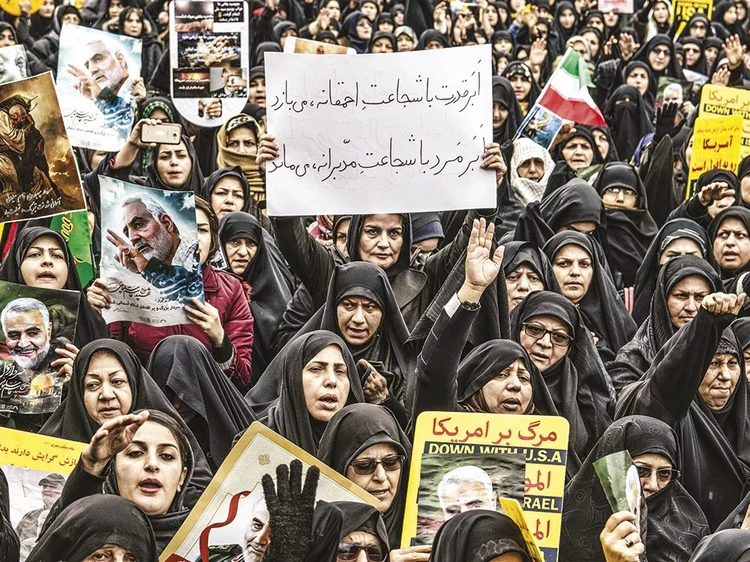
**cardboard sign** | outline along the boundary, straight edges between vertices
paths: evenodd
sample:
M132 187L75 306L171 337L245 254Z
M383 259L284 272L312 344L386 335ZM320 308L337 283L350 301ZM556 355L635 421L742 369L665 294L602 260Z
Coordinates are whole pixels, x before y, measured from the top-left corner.
M316 466L321 470L316 499L329 502L344 501L367 503L375 507L378 503L375 498L311 455L258 422L254 422L233 448L182 526L160 556L160 562L209 562L205 555L214 556L221 552L229 557L238 556L238 560L261 561L266 547L253 543L253 531L248 528L255 521L259 521L262 528L268 523L269 517L265 504L261 481L263 474L269 474L275 479L277 465L288 464L296 458L302 461L304 472L311 466Z
M424 412L419 416L416 426L401 547L417 544L430 544L437 530L444 521L468 508L498 509L498 498L509 498L518 500L523 509L526 523L546 562L557 560L562 518L562 507L568 447L569 423L562 417L527 415L500 415L477 413ZM463 503L468 497L475 498L469 505Z
M750 155L750 91L736 88L707 84L702 88L699 116L720 116L741 115L743 120L740 159Z
M680 37L690 18L696 13L704 13L711 22L713 0L676 0L673 4L673 8L672 22L675 18L680 21L675 37Z
M688 182L686 188L686 199L692 197L696 191L696 184L700 176L705 172L717 169L726 169L737 173L741 156L741 141L743 133L743 121L740 115L723 117L702 116L696 119L693 138L693 146L689 169Z

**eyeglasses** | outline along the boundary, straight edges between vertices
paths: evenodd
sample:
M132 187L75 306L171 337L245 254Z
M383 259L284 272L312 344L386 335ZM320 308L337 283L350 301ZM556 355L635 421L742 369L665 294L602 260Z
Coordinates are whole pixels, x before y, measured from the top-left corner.
M337 557L337 561L353 561L357 559L361 550L366 552L367 560L371 562L383 562L386 558L386 553L382 550L380 546L365 546L348 543L339 543Z
M361 475L369 475L374 473L379 465L382 465L385 471L391 472L401 468L406 458L404 455L389 455L380 460L368 459L355 460L350 465L356 474Z
M680 477L680 471L672 468L664 468L654 469L650 467L636 465L639 477L643 479L650 479L653 472L656 472L658 481L663 483L667 483L677 479Z
M527 323L523 323L522 326L526 335L536 340L542 339L545 335L550 334L550 339L552 344L559 347L568 347L572 338L572 337L564 333L555 331L548 330L538 324Z
M650 52L657 56L662 56L667 57L671 55L671 51L667 48L659 49L660 48L655 48Z
M604 190L604 192L617 196L622 192L625 197L637 197L637 193L633 190L629 188L613 187L609 187Z
M700 49L696 48L691 48L685 47L687 48L684 48L685 53L698 54L700 53Z

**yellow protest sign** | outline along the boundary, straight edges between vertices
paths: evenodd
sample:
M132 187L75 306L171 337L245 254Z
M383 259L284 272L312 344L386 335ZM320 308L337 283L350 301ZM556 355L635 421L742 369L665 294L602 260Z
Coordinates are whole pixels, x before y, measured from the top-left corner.
M707 84L702 87L699 116L722 116L741 115L743 119L742 130L742 145L740 153L740 159L750 155L750 91L736 88Z
M690 18L696 13L704 13L709 20L711 20L713 0L676 0L673 4L674 8L672 17L672 21L676 19L681 22L676 32L676 37L680 36Z
M409 480L401 547L432 543L438 528L444 521L461 512L471 508L498 509L502 498L515 499L521 504L528 529L538 545L545 562L556 562L561 529L562 509L568 447L569 423L562 417L528 415L504 415L473 413L423 412L417 419Z
M696 120L692 144L692 154L690 160L688 179L686 190L686 198L690 198L696 191L695 185L700 176L705 172L717 169L723 169L730 170L736 173L739 167L743 119L739 114L723 117L701 116Z
M39 523L43 511L48 511L60 495L65 482L77 463L81 453L87 444L15 430L0 428L0 467L8 480L11 512L10 517L11 525L17 530L21 543L22 559L26 556L35 543L41 529Z

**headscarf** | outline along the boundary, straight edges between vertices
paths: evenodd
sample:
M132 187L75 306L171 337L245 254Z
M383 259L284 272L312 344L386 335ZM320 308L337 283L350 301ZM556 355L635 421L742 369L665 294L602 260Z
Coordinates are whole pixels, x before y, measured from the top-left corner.
M152 96L143 101L139 108L139 118L150 118L154 111L161 109L168 117L168 122L173 123L178 123L185 127L181 117L175 108L172 102L169 98L158 96ZM147 147L140 148L140 158L141 170L146 170L153 159L154 149Z
M406 25L402 25L395 28L394 32L394 36L398 39L402 34L406 34L409 38L410 37L413 43L415 49L418 42L417 36L414 30L410 27Z
M64 239L61 234L48 228L37 226L27 226L18 233L9 250L7 257L0 265L0 280L25 285L21 270L21 265L30 246L39 238L43 236L49 236L55 239L63 250L68 270L68 275L64 289L80 292L78 319L76 325L75 345L79 348L95 340L109 336L109 331L101 316L92 309L83 291L78 275L75 262Z
M612 421L608 410L615 397L608 375L599 357L592 337L577 307L562 296L548 291L539 291L529 295L511 312L511 337L519 343L524 323L540 316L553 317L566 325L572 338L565 356L555 365L542 372L542 378L554 402L557 412L568 420L570 425L570 443L579 459L583 459Z
M10 518L10 505L9 488L8 483L2 468L0 468L0 559L14 561L19 559L20 547L19 537L11 525Z
M634 87L624 84L615 89L607 100L604 109L604 115L613 134L618 155L622 160L629 161L632 157L642 138L648 134L654 132L654 128L648 116L646 105L639 91Z
M367 53L368 40L360 39L357 34L357 25L360 20L368 17L362 12L358 10L351 13L344 19L340 35L346 38L351 46L359 54Z
M549 260L539 247L529 242L524 242L515 241L505 244L502 266L506 277L522 265L526 265L533 269L536 274L540 277L544 285L544 290L560 294L560 288Z
M634 54L633 60L639 60L646 64L651 68L648 56L651 50L658 46L664 46L668 48L670 52L670 61L667 67L662 71L657 72L652 69L651 70L655 80L663 76L667 76L681 80L685 79L682 69L677 59L673 42L668 35L662 34L658 34L653 37ZM654 82L653 89L650 83L649 87L650 91L655 95L657 86Z
M219 168L240 167L252 191L264 191L264 180L254 156L238 152L228 147L228 134L233 130L242 127L250 129L255 136L258 143L260 143L261 132L258 124L251 116L241 113L226 122L219 130L217 134L217 145L218 153L216 157L216 163Z
M403 230L403 240L400 253L397 262L385 271L389 279L393 279L395 275L409 268L411 258L410 251L412 243L412 234L411 219L408 214L400 214ZM347 249L350 261L361 261L361 257L359 249L360 240L362 233L362 229L366 220L370 215L354 215L351 220L347 245Z
M83 347L75 359L67 396L41 429L39 434L88 443L99 428L96 422L89 416L84 403L84 380L91 360L96 353L103 352L112 354L118 359L127 375L132 397L130 413L143 410L153 410L162 412L175 418L186 433L196 464L196 471L190 486L182 488L190 491L186 501L191 507L197 501L200 495L211 479L211 471L195 437L183 422L170 402L148 373L142 366L139 359L129 346L121 341L110 339L99 339Z
M522 137L513 141L513 155L509 166L511 191L514 198L524 205L541 200L545 192L547 182L555 166L555 162L551 158L548 151L530 139ZM518 174L518 167L532 157L543 161L544 175L537 181L524 178Z
M587 326L606 342L606 347L615 353L632 338L636 331L636 325L619 296L612 280L602 249L592 237L574 231L567 231L557 234L549 240L543 249L553 264L556 253L566 245L573 244L582 248L590 255L594 271L588 291L578 304Z
M345 476L348 468L354 459L371 446L381 444L389 444L407 458L401 469L399 484L390 508L383 515L390 543L394 545L399 544L401 534L412 449L411 444L392 413L384 407L375 404L350 404L335 414L327 425L320 442L317 457L324 463Z
M750 235L750 210L743 207L735 206L731 206L718 213L711 222L708 229L708 234L712 247L721 224L728 219L735 219L740 221L745 227ZM725 286L730 286L735 279L741 274L750 270L750 261L741 268L734 270L730 270L721 268L721 274L722 278L725 282Z
M647 41L659 33L666 34L670 31L670 23L673 18L673 8L671 2L668 0L658 0L653 3L649 11L648 18L647 28L645 37ZM654 10L656 5L660 3L666 5L669 15L669 17L665 23L657 23L654 17Z
M522 562L531 562L532 558L527 548L521 531L517 524L506 515L493 511L483 510L470 510L453 517L442 525L436 534L429 562L490 562L505 554L517 554Z
M196 194L200 193L203 182L203 175L200 167L197 153L193 144L189 137L183 133L182 138L182 142L185 146L191 161L191 171L186 181L178 190L167 186L162 180L157 170L157 164L160 145L157 145L153 150L154 157L149 164L146 170L147 174L148 185L160 189L170 191L191 191Z
M354 502L334 502L333 504L342 512L343 518L340 534L340 542L349 534L356 531L363 531L375 535L380 541L386 554L386 562L389 560L390 543L396 545L390 541L386 527L380 513L373 507L367 504Z
M689 561L690 562L712 562L720 560L723 562L746 562L750 560L748 553L750 550L750 531L742 529L730 529L723 530L703 538L699 543Z
M493 103L499 103L504 107L508 109L508 116L502 126L497 129L493 129L493 141L499 144L502 144L514 136L523 119L523 114L513 92L512 86L507 79L501 76L493 76L492 81L492 99Z
M688 45L692 45L698 48L700 54L698 60L692 65L688 65L686 61L685 66L684 64L685 69L691 70L700 74L705 75L709 72L706 66L705 54L703 50L703 40L694 37L686 36L688 37L683 36L680 41L684 48Z
M254 77L252 72L259 67L264 71L264 58L267 53L272 52L283 52L278 42L274 41L264 41L259 43L255 49L254 58L254 65L251 69L249 78L248 79L248 85Z
M657 83L653 73L649 65L645 61L631 59L624 68L622 75L622 79L623 83L626 83L627 78L634 68L640 68L646 71L648 79L648 85L646 93L642 95L642 97L647 113L650 117L654 115L655 109L655 100L657 92Z
M616 421L609 427L586 459L581 469L565 489L559 557L563 561L605 559L599 536L612 512L594 467L594 462L610 454L627 450L632 457L648 453L663 455L670 460L674 468L680 469L677 438L673 429L663 422L646 416L629 416ZM641 531L649 562L685 562L697 543L708 531L707 521L700 508L678 481L673 481L664 488L645 499L646 509L641 509Z
M165 338L153 349L147 369L156 383L168 397L172 396L178 399L195 413L195 418L189 422L200 441L205 454L213 470L217 470L230 451L234 437L253 423L255 418L244 398L221 370L205 346L196 339L188 336L176 335Z
M274 232L273 227L269 218L263 214L254 197L247 179L240 165L226 168L220 168L215 171L206 178L199 195L210 204L213 191L221 180L226 177L234 177L239 181L243 194L244 203L241 211L250 214L256 218L264 229L273 236Z
M557 53L561 54L565 52L565 46L567 42L575 33L577 26L577 14L572 2L566 0L556 3L555 8L554 17L551 28L550 37L557 40L551 45ZM567 29L563 28L559 21L563 10L570 10L576 16L576 20L571 28Z
M650 305L650 312L631 341L621 348L613 362L606 364L616 390L619 392L629 384L640 379L649 368L655 356L674 334L676 330L671 321L667 305L667 299L675 285L688 277L697 276L705 280L709 287L709 293L722 291L722 284L717 272L704 259L693 256L678 256L666 263L659 271Z
M607 220L607 257L613 269L622 275L622 286L629 287L634 284L638 268L642 263L648 248L658 230L655 222L649 212L646 190L636 170L630 165L623 163L613 163L604 165L592 186L601 197L608 188L615 187L632 189L637 195L636 209L605 209Z
M523 100L519 100L519 104L523 103L527 104L527 112L534 105L541 92L541 90L529 67L525 63L518 61L513 61L508 65L503 73L504 77L510 81L510 78L515 75L520 74L530 81L531 87L528 94Z
M342 339L332 333L320 330L308 333L292 341L284 347L268 367L268 372L273 373L278 369L281 373L281 385L280 396L269 409L265 420L261 420L271 429L313 455L317 454L320 441L327 424L313 419L307 410L302 381L302 372L306 364L312 360L321 350L330 345L336 345L341 351L346 365L350 388L345 405L364 402L362 387L354 359Z
M744 352L750 345L750 318L739 318L732 323L730 327L735 334L741 349Z
M250 214L238 211L227 214L219 222L219 239L223 249L229 241L239 238L248 238L256 244L257 248L254 258L246 270L240 277L251 286L250 308L254 318L253 378L256 382L272 358L271 340L289 301L294 291L294 280L280 252L269 234L263 230L258 220Z
M426 46L432 41L437 41L445 48L451 47L450 46L449 42L445 35L444 35L435 29L428 29L421 33L418 43L415 50L425 50Z
M595 126L591 127L592 137L594 132L599 132L605 136L609 145L608 151L606 155L600 153L604 163L616 162L620 160L615 142L610 129L608 126Z
M656 285L656 281L660 267L659 262L661 255L669 244L677 239L686 238L695 241L701 249L702 256L712 267L718 271L718 266L715 261L711 244L704 229L691 219L679 218L668 221L657 233L648 249L636 274L634 287L635 301L632 315L636 323L640 326L648 316L651 299Z
M374 31L368 45L367 52L371 54L374 45L376 41L382 38L386 38L391 44L394 53L398 51L397 46L397 42L396 37L393 33L384 31Z
M86 497L73 502L54 520L46 531L39 539L27 559L31 562L54 562L61 560L72 562L81 562L100 548L108 544L117 545L130 551L138 562L157 562L159 553L150 521L143 511L133 502L117 495L100 495Z
M412 224L412 245L425 240L436 238L443 240L445 236L439 213L435 212L423 212L421 213L415 213L411 214Z

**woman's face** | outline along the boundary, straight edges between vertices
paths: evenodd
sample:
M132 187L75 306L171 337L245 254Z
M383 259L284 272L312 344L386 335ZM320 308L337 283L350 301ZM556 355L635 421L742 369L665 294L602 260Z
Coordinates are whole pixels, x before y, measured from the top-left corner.
M562 247L553 258L553 269L564 296L570 301L575 304L581 301L588 291L594 272L592 259L588 252L576 244L569 244Z
M677 238L668 244L661 253L659 257L659 265L663 265L676 256L691 255L698 257L703 257L701 248L697 242L690 238Z
M408 52L413 51L415 46L414 42L410 36L405 33L401 33L397 38L397 47L399 52Z
M240 154L246 155L249 157L255 157L257 153L257 139L254 131L248 127L241 126L232 130L227 136L227 147L232 150Z
M385 513L390 507L397 493L401 474L402 465L399 453L393 445L386 443L371 445L359 454L352 462L346 470L346 478L353 482L374 496L380 502L376 508L381 513Z
M619 18L620 18L619 14L613 12L609 12L604 14L604 22L607 28L611 29L616 28L619 23Z
M526 100L531 89L531 81L527 77L522 74L514 74L509 80L513 89L516 99L520 102Z
M398 11L393 14L393 18L395 26L396 28L405 24L405 16L403 11Z
M114 19L119 18L121 11L122 13L123 7L121 3L120 0L110 0L108 11L109 18Z
M349 394L350 386L347 369L341 349L336 345L332 344L324 348L305 365L302 372L302 383L306 406L309 414L314 420L328 423L334 414L345 406Z
M669 11L667 6L663 2L659 2L654 6L653 11L653 18L656 23L661 24L668 22L669 18Z
M716 232L716 236L713 243L713 250L717 261L722 268L730 270L737 270L745 266L750 260L750 240L747 229L742 221L734 218L728 218L723 220Z
M711 46L704 49L704 54L707 66L707 68L712 68L717 58L719 53L719 49L715 46Z
M536 316L528 319L522 327L519 336L519 343L524 347L539 370L543 372L553 367L567 355L572 335L566 325L560 319L550 316Z
M325 7L327 8L329 17L333 21L339 21L341 13L340 10L340 3L336 0L332 0L327 3Z
M671 58L671 52L668 46L660 44L654 47L649 51L648 56L649 65L654 72L660 72L665 70L669 65Z
M716 411L722 410L726 405L738 382L741 370L739 360L735 355L728 353L714 354L708 369L704 375L698 390L699 393L704 402L711 410Z
M582 14L587 10L588 6L588 0L573 0L574 9L578 14Z
M116 456L115 469L120 496L130 500L140 507L148 516L162 515L167 513L177 493L181 489L187 474L187 467L183 466L181 450L177 440L167 427L151 421L146 421L136 432L131 443Z
M509 111L504 105L498 102L493 102L493 128L498 129L503 126L507 119Z
M157 157L157 172L161 180L167 187L177 190L183 187L188 180L192 169L192 162L187 148L184 142L177 145L169 145L165 144L159 145Z
M745 365L746 374L746 378L750 381L750 346L743 351L743 357Z
M666 456L655 453L644 453L633 457L633 462L638 470L644 497L648 497L664 488L671 482L673 477L672 470L674 468L672 464Z
M702 276L689 276L676 283L667 296L667 308L671 323L677 329L689 323L697 314L703 300L711 292L708 282Z
M236 211L240 211L244 208L245 198L242 183L238 178L231 176L225 176L219 180L211 193L211 206L219 219L229 213Z
M363 345L372 339L382 322L382 311L376 303L367 298L356 296L349 296L340 300L336 309L339 332L348 343L355 346Z
M724 24L729 25L734 25L737 21L737 13L735 5L730 5L724 13L722 20L723 20Z
M583 34L584 39L587 41L591 57L593 58L597 56L599 52L600 47L600 43L599 38L595 33L591 32L587 32Z
M591 17L588 22L588 26L596 29L603 33L605 29L605 25L603 19L602 19L597 16L598 17Z
M638 201L638 196L636 190L621 186L616 186L614 187L606 188L601 195L603 203L606 209L636 210Z
M393 53L393 46L390 40L386 37L381 37L373 43L371 52L375 54L384 53Z
M68 23L74 25L79 25L80 23L80 19L78 15L74 13L66 13L63 17L62 19L63 23Z
M197 233L201 265L205 264L208 258L212 240L212 235L208 217L203 210L196 208L196 221Z
M426 44L425 49L426 50L433 50L442 49L445 47L444 46L440 41L436 40L431 40Z
M54 0L44 0L41 6L38 11L38 13L41 18L48 19L52 17L54 12L55 6Z
M494 27L499 21L499 15L496 7L490 4L485 8L486 20L490 25Z
M707 34L707 27L704 21L695 21L691 26L688 31L689 36L701 39L705 38Z
M361 259L374 264L386 270L397 263L403 244L403 227L400 215L390 214L386 215L371 215L365 219L361 231L359 249Z
M562 10L559 16L559 23L562 28L566 30L570 29L574 26L576 18L574 13L571 9Z
M562 150L563 157L573 171L577 171L592 164L594 157L593 148L588 140L583 137L574 137L566 143Z
M360 9L370 22L374 22L377 17L378 13L378 9L377 5L373 2L366 2L361 5Z
M96 423L100 425L107 421L130 412L132 405L132 392L127 375L120 360L114 354L106 352L95 353L91 359L83 380L83 398L85 407L88 414Z
M747 176L742 177L740 181L741 195L742 199L745 204L750 204L750 175L745 175Z
M356 35L360 40L370 40L372 35L372 31L373 25L371 21L368 17L360 18L355 27Z
M82 562L139 562L136 558L136 556L126 549L118 545L112 544L106 544L101 547L86 557Z
M5 30L0 31L0 47L3 47L17 45L12 31L8 29L3 29Z
M700 47L693 44L689 44L684 46L685 58L685 62L687 66L692 66L698 63L701 53Z
M336 561L341 562L351 560L361 561L364 560L383 560L389 555L383 544L375 534L365 531L357 530L349 533L339 541ZM369 558L369 552L373 552L373 558ZM354 554L357 558L350 558Z
M645 95L648 89L649 80L647 72L644 68L636 67L631 70L626 79L626 84L637 89L642 96Z
M496 69L498 75L502 75L509 64L509 60L504 57L502 57L498 59Z
M21 264L21 274L25 284L30 287L56 289L64 289L66 285L69 271L64 249L56 238L52 236L39 236L28 248Z
M509 308L512 311L529 293L540 291L545 289L544 283L538 273L524 262L506 276L506 287L508 296Z
M493 44L494 51L501 53L511 53L513 50L513 43L509 39L505 38L501 38Z
M599 151L603 158L607 157L610 147L609 139L605 133L599 130L593 130L592 135Z
M527 410L532 398L531 376L522 359L517 359L492 379L485 384L481 391L487 404L489 413L502 414L523 414Z
M264 108L266 107L266 93L265 76L257 76L251 80L248 87L248 102L252 104L256 104Z
M143 22L140 15L137 10L131 10L128 15L124 23L123 29L123 33L128 36L135 37L140 37L143 30Z
M383 31L389 33L393 33L395 27L393 22L388 20L384 20L378 23L378 31Z
M231 271L238 276L244 274L255 257L257 250L257 244L248 238L236 238L226 243L224 249Z

